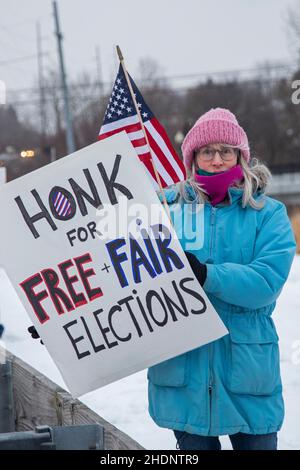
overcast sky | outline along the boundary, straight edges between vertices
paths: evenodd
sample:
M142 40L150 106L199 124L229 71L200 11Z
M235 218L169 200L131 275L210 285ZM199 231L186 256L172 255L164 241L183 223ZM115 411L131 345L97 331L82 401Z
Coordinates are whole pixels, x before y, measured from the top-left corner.
M95 47L100 46L103 75L105 81L110 80L115 72L117 62L114 50L115 44L120 44L130 73L136 78L139 60L144 57L150 57L158 61L165 75L170 76L206 72L248 68L266 60L271 61L292 61L284 24L284 15L288 5L294 4L296 0L121 0L58 0L60 19L64 35L64 48L68 76L74 78L84 70L96 75ZM51 0L0 0L0 80L4 80L8 89L27 87L36 84L37 66L35 58L18 62L3 63L36 54L36 38L35 23L39 19L42 30L45 67L57 67L56 41L53 34L54 28Z

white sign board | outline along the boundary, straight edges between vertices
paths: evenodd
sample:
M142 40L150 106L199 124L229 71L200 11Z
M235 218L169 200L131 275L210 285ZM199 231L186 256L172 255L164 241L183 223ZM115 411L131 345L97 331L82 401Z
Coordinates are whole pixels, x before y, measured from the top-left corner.
M126 135L122 133L90 146L3 186L0 190L1 233L0 238L0 260L50 354L57 365L73 396L81 395L145 368L214 340L224 335L227 331L194 276L174 232L145 171Z

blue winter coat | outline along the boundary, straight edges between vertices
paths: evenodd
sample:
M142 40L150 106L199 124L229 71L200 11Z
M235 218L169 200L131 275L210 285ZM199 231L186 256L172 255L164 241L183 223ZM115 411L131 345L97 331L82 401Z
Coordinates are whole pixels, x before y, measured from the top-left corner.
M204 207L204 243L202 248L192 251L200 261L207 264L207 278L203 287L212 304L228 329L230 334L218 340L149 368L148 373L149 386L148 390L150 415L159 426L195 434L217 436L237 433L262 434L278 431L282 424L284 413L279 363L278 337L271 316L277 299L288 276L295 252L295 240L284 204L261 193L256 194L256 200L265 199L264 209L241 208L242 189L232 188L229 191L230 205L219 204L214 208L208 201ZM183 237L180 244L186 249L186 241ZM177 233L181 230L175 225Z

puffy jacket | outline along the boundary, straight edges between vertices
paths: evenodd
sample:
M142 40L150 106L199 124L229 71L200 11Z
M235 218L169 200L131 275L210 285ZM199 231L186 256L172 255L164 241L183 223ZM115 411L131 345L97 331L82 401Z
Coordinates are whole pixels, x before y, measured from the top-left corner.
M271 316L277 299L288 276L295 252L296 244L284 204L258 192L254 198L265 201L265 205L260 211L249 207L243 208L241 204L242 190L233 187L229 191L230 203L213 206L207 201L204 206L204 234L203 245L193 250L187 247L189 241L183 236L180 241L184 250L190 251L203 263L207 264L207 277L203 288L230 333L220 339L154 366L148 369L148 391L150 415L159 426L195 434L216 436L240 432L252 434L264 434L278 431L282 424L284 413L279 361L278 336ZM174 218L175 229L180 239L181 224L187 225L195 223L194 217L200 217L198 212L184 212L185 219L179 222ZM174 196L174 191L169 194L169 198ZM203 237L200 230L198 236Z

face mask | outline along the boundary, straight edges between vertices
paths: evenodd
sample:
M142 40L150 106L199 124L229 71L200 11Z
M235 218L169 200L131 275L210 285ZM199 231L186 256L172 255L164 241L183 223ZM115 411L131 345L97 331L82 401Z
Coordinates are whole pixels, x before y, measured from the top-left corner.
M195 174L195 181L201 185L202 189L208 194L211 204L214 206L223 201L227 195L229 187L233 185L235 182L239 182L243 178L243 174L242 169L240 165L237 165L232 168L223 172L219 173L213 173L207 172L203 170L198 170Z

